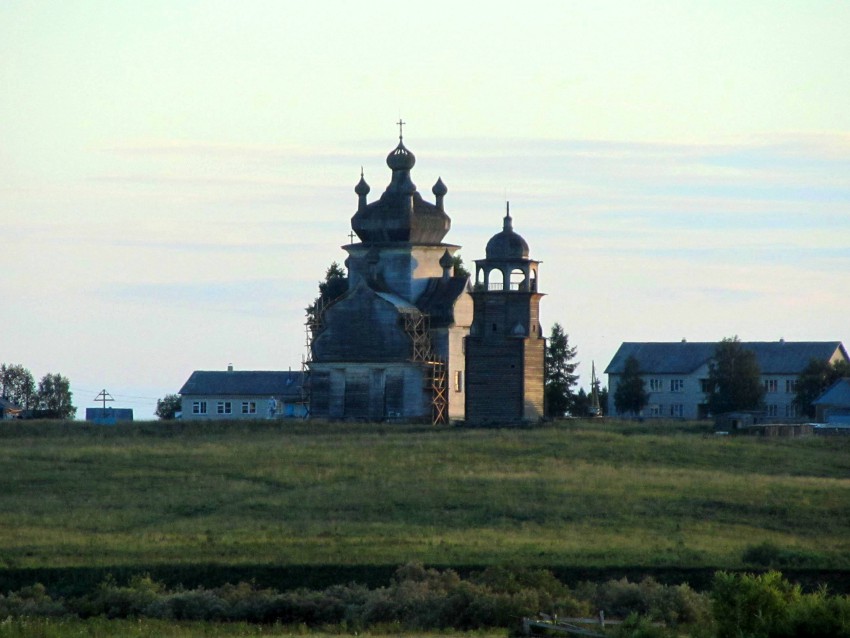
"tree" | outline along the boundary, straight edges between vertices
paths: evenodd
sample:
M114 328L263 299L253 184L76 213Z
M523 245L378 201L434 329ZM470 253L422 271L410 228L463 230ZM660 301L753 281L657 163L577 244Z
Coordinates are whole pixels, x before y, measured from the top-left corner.
M72 404L72 394L68 378L58 373L54 374L48 373L40 381L38 387L38 408L46 412L47 418L68 419L74 418L77 409Z
M35 405L37 398L37 392L33 376L28 369L19 364L1 364L0 369L0 391L2 391L2 397L16 404L27 411Z
M345 272L337 262L332 262L326 272L324 281L319 282L319 294L312 304L305 309L309 323L317 319L324 308L338 298L348 290L348 278Z
M176 413L181 411L182 405L180 396L176 394L168 394L163 398L157 400L157 405L155 413L161 420L171 420L176 418Z
M465 267L461 255L458 253L452 256L453 271L455 277L469 277L470 273Z
M744 348L737 336L730 338L725 338L717 344L713 360L709 364L707 399L708 409L713 414L721 414L726 412L742 410L756 410L762 407L765 391L760 378L760 370L755 353Z
M798 377L795 401L800 414L811 418L815 416L815 410L812 404L827 388L840 378L850 377L850 363L840 360L831 364L827 361L819 359L812 359Z
M629 355L624 363L624 369L614 394L614 402L617 413L637 416L648 402L649 396L645 389L645 381L641 375L639 362L633 355Z
M574 374L579 362L572 362L576 355L577 351L576 347L570 347L568 337L559 323L554 323L545 356L545 368L546 372L545 389L545 398L547 415L551 417L562 417L574 407L575 398L572 388L577 384L578 375Z

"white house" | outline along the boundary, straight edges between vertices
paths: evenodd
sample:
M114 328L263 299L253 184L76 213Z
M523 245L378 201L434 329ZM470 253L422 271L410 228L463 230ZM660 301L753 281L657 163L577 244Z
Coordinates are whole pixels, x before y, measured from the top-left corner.
M229 365L227 371L194 371L180 390L182 414L183 419L257 419L287 417L304 417L307 413L303 390L303 376L302 372L282 371L235 371Z
M633 355L637 360L650 400L640 415L644 417L699 419L708 417L706 392L709 373L709 365L717 346L717 342L623 342L604 372L608 375L609 401L608 414L615 415L614 397L627 358ZM812 359L833 362L841 360L848 361L848 354L841 342L793 342L781 340L776 342L741 342L744 348L755 353L765 390L766 416L781 418L798 416L795 402L797 378Z

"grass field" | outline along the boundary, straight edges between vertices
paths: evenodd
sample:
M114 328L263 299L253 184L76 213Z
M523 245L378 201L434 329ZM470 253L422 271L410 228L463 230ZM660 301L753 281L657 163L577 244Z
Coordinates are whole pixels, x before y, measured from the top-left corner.
M72 423L2 423L0 436L0 568L213 564L326 565L398 565L413 560L442 565L620 566L741 567L745 550L764 543L781 550L796 567L850 569L850 438L754 439L711 436L704 426L678 423L640 424L635 423L568 422L533 429L467 429L410 425L332 424L311 422L195 423L139 423L109 428Z

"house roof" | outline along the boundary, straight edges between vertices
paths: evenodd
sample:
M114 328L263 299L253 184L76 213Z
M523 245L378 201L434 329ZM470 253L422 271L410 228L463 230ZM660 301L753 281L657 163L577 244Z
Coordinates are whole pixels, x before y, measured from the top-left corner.
M623 342L605 370L605 374L622 374L628 356L633 356L638 360L642 374L689 374L706 364L713 358L718 342ZM809 363L812 359L830 360L838 350L846 361L848 359L847 352L840 341L820 342L805 342L777 341L775 342L740 342L743 348L755 353L762 374L799 374Z
M246 396L258 395L265 396L274 396L281 399L288 398L300 398L301 389L303 380L303 372L297 371L194 371L178 393L185 395L211 396L209 395Z
M850 378L841 378L834 382L830 387L826 389L822 395L812 402L815 405L842 406L850 406Z
M22 410L22 407L9 400L5 398L0 397L0 409L11 412L18 412Z

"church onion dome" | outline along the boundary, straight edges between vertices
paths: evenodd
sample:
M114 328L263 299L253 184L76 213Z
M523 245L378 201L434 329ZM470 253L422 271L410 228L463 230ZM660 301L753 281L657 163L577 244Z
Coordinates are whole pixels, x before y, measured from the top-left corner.
M451 227L451 220L444 210L442 196L438 196L436 205L424 200L411 179L410 172L415 163L415 156L404 145L400 138L399 145L387 156L387 164L392 171L390 184L378 200L368 203L360 185L355 189L358 195L358 209L351 220L351 227L363 243L408 243L429 245L440 244ZM438 182L434 189L447 190L444 185Z
M387 157L386 162L389 168L394 171L404 170L408 170L412 169L416 161L415 155L405 147L401 139L398 145Z
M453 259L450 253L445 249L444 253L440 259L439 262L440 267L444 269L448 269L453 267Z
M522 236L513 231L512 220L508 207L508 211L504 219L503 230L499 233L493 236L486 245L486 259L527 259L529 254L529 248L527 243Z
M359 181L354 190L357 195L362 197L368 195L371 189L365 180L362 171L361 173L361 177Z
M432 188L432 193L437 197L444 197L448 190L440 177Z

